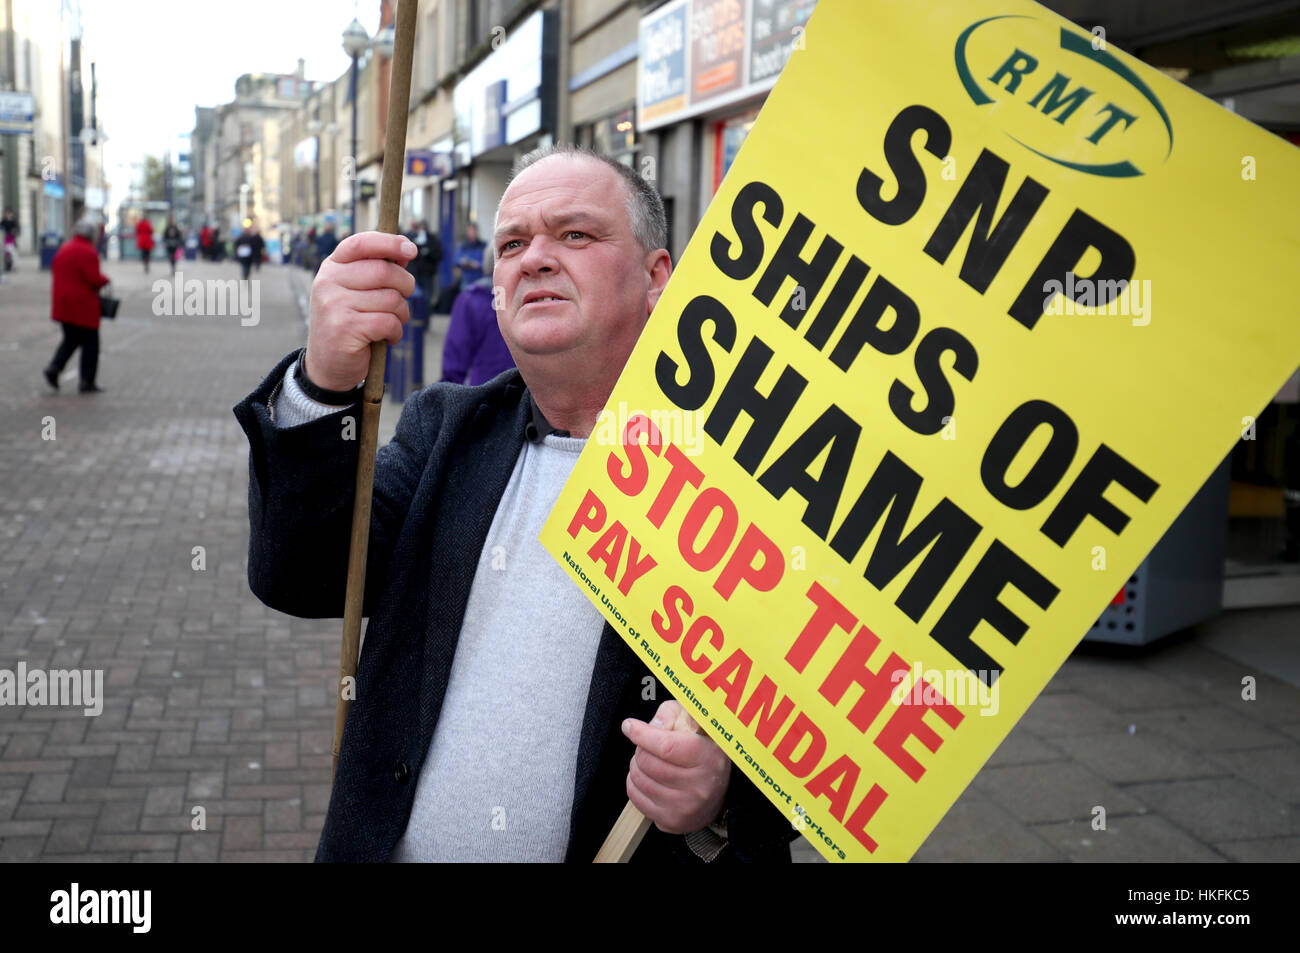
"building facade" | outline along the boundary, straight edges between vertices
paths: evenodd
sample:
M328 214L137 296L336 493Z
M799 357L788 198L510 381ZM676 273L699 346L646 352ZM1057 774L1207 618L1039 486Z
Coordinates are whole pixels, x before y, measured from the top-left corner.
M301 107L319 85L304 78L302 60L296 74L245 74L236 81L236 99L212 109L211 128L200 135L196 124L195 149L202 143L201 168L204 218L227 234L235 234L246 220L255 220L261 229L272 228L280 223L286 186L282 175L281 120Z
M36 253L42 232L65 236L71 223L85 211L102 212L107 202L102 170L103 131L96 118L93 39L83 36L76 4L57 5L39 0L0 0L0 90L32 97L32 122L22 130L0 133L0 205L18 215L20 226L19 253Z

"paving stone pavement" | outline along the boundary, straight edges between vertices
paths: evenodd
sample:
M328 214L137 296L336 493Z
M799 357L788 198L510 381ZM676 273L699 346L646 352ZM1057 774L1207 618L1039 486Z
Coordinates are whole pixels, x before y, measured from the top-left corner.
M230 408L306 335L289 269L268 265L257 280L259 317L154 315L151 281L167 275L156 263L147 277L137 262L105 265L123 302L119 318L101 329L100 395L77 395L75 356L56 395L39 375L60 337L49 317L49 280L26 258L0 291L0 470L5 488L0 511L0 667L103 669L103 712L88 718L79 709L0 708L0 860L122 861L310 860L328 799L333 702L339 635L334 624L293 619L263 607L247 588L247 451ZM185 262L184 278L237 278L237 266Z
M247 447L230 410L284 353L303 343L307 275L268 265L259 276L260 320L244 327L238 317L174 317L153 314L151 285L137 263L108 263L123 305L119 320L104 323L99 395L77 395L75 358L57 395L39 375L60 337L48 317L49 281L25 258L0 295L0 668L101 669L104 679L103 713L91 718L74 708L0 707L0 861L310 861L327 804L340 623L291 618L263 607L247 588ZM1075 653L916 854L919 861L1161 861L1300 860L1300 689L1214 651L1193 637L1127 656ZM1272 632L1300 633L1300 609L1236 612L1233 623ZM185 278L232 279L236 266L183 263ZM444 318L427 340L426 379L436 379ZM380 435L392 434L399 408L386 400ZM821 860L810 844L799 841L794 854L801 862ZM1255 701L1242 699L1242 677L1257 678ZM1094 829L1097 806L1106 811L1106 829ZM200 807L206 829L194 830Z

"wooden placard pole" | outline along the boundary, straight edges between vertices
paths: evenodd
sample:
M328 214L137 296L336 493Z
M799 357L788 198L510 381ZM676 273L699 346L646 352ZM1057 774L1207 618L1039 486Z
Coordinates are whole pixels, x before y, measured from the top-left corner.
M378 427L384 389L386 342L378 341L371 344L370 363L363 390L363 410L359 428L359 450L345 598L344 629L340 662L339 693L333 744L333 771L337 770L343 731L351 699L343 689L349 678L354 686L359 650ZM418 0L399 0L396 15L394 52L392 61L381 179L379 231L396 235L398 230L415 29L417 21ZM353 212L353 231L356 227L356 208Z

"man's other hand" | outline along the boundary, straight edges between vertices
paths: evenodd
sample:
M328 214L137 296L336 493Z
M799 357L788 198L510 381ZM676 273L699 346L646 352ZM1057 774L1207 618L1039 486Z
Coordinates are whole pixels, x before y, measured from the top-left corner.
M403 325L410 319L406 299L414 290L415 278L403 267L418 253L415 244L401 235L365 231L348 237L322 263L311 290L308 339L305 370L310 381L327 390L348 391L355 387L368 373L371 342L383 340L395 345L401 341Z
M624 734L638 747L631 761L626 787L629 800L662 831L671 834L684 834L703 829L718 818L722 810L730 774L730 760L709 736L698 734L694 722L676 700L662 703L650 724L634 719L626 719L622 726Z

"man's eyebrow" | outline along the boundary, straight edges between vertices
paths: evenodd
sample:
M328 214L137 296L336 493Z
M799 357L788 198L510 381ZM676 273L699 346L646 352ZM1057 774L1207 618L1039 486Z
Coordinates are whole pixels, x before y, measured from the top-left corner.
M588 228L599 228L606 227L607 223L600 213L592 210L575 210L560 214L546 220L547 229L559 229L567 226L582 225ZM507 221L499 226L494 236L494 241L499 244L505 237L525 230L525 226L522 222L514 221Z

